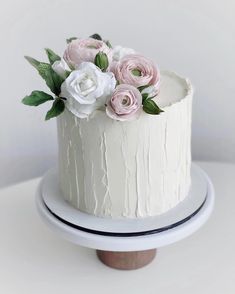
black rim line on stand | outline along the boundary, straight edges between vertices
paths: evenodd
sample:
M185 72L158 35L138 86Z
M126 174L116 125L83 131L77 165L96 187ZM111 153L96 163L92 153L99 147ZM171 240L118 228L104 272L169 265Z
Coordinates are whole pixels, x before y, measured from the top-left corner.
M207 196L206 196L202 204L193 213L181 220L173 224L165 226L161 228L146 231L136 232L123 233L117 232L118 233L113 232L109 232L99 231L83 227L80 226L69 222L57 215L49 208L43 200L43 202L48 211L57 219L63 223L75 229L89 233L105 236L120 237L132 237L148 235L154 234L169 230L174 228L186 222L196 215L202 208L206 202Z

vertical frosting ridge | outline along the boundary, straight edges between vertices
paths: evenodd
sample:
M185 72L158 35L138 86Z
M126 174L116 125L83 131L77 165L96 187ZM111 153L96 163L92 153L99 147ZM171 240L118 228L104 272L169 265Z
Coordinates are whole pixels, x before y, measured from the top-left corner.
M191 127L192 89L189 87L184 98L164 108L165 112L158 116L148 115L144 113L136 121L128 122L116 122L107 117L103 111L98 111L89 119L79 119L67 110L57 119L59 152L59 176L60 186L66 200L80 210L97 216L117 218L122 217L136 218L157 215L165 212L176 205L186 197L190 186L191 146ZM168 79L173 79L175 75L169 75ZM186 85L190 87L188 80Z

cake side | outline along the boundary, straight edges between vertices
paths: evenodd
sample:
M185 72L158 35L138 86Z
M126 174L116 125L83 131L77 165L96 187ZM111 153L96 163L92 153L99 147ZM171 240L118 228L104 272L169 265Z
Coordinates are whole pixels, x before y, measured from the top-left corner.
M79 210L98 216L115 218L122 217L135 218L151 216L161 214L175 206L186 197L190 186L191 146L191 112L193 91L189 82L173 73L163 71L161 81L161 90L156 100L164 111L160 116L152 116L143 112L137 120L122 122L113 120L106 116L104 111L98 110L86 119L80 119L67 110L57 119L58 125L59 160L59 170L60 186L66 200Z

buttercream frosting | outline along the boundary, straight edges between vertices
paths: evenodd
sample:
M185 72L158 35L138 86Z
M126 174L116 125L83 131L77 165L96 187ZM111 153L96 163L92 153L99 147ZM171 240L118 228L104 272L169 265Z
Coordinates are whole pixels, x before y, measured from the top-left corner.
M174 73L165 71L161 73L160 94L154 99L164 112L159 115L150 115L144 112L134 121L116 121L108 117L104 110L97 110L87 118L80 119L66 109L63 114L57 118L59 154L59 171L60 187L66 200L78 209L87 213L102 217L121 218L119 217L138 218L162 214L175 206L187 196L190 185L191 147L191 112L193 91L189 80L180 77Z

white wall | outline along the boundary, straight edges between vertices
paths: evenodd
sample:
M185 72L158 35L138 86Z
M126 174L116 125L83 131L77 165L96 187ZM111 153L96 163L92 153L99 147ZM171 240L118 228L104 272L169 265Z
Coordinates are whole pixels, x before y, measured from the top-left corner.
M42 174L47 168L55 164L57 150L55 121L44 122L44 116L48 107L29 108L20 103L21 98L35 89L46 89L43 82L34 70L26 62L22 56L26 54L42 60L45 56L43 51L43 47L49 47L62 55L65 45L64 39L73 36L80 36L85 37L93 33L97 32L111 40L113 44L120 44L131 47L156 60L160 67L166 69L171 69L183 75L190 77L196 89L193 111L193 136L192 141L193 157L197 159L235 161L235 23L234 19L235 1L231 0L177 0L151 0L140 1L136 0L120 0L116 1L104 0L95 1L69 0L18 0L1 1L0 17L1 83L0 116L0 185L2 186Z

